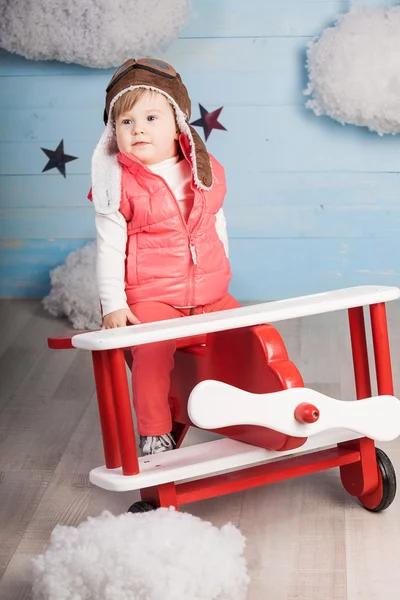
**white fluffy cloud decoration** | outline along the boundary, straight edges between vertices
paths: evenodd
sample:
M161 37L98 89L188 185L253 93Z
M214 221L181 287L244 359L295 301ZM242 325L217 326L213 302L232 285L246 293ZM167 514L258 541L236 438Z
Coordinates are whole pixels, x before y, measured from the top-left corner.
M53 531L49 545L43 554L33 560L33 600L244 600L249 580L243 555L245 539L237 528L229 523L220 528L187 513L178 513L171 509L162 508L155 511L115 516L107 512L96 518L90 518L76 527L59 526Z
M64 264L53 269L50 274L52 288L49 295L43 299L43 305L50 314L57 317L67 317L75 329L99 329L101 325L100 303L96 277L96 245L94 241L81 248L74 251L68 255Z
M92 67L116 67L131 57L148 56L163 48L175 38L186 23L188 14L189 0L87 0L81 3L74 0L0 0L0 44L2 48L21 55L29 59L42 60L57 60L70 63L76 63Z
M308 43L307 64L309 76L309 84L304 93L313 97L305 104L318 115L327 115L343 124L352 124L366 127L380 135L400 133L400 6L388 7L372 7L354 6L348 13L340 17L335 26L325 29L319 39Z

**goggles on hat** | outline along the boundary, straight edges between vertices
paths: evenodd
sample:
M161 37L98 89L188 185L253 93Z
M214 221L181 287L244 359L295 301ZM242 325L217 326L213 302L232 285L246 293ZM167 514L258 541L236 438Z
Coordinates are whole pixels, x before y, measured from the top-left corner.
M143 69L170 79L176 79L177 73L173 67L167 63L158 59L146 58L137 60L133 59L130 59L123 64L114 75L106 90L106 94L113 88L116 83L134 69Z

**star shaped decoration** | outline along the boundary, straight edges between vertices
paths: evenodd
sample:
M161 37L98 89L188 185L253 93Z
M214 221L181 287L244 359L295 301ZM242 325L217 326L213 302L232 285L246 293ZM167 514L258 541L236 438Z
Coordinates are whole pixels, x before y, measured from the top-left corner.
M199 127L203 127L205 138L206 141L213 129L223 130L227 131L225 127L217 120L223 108L221 107L215 111L209 112L199 103L201 118L189 124Z
M65 167L66 163L77 159L78 157L69 156L64 153L64 144L62 139L55 151L50 150L42 148L41 147L42 151L48 156L49 160L43 169L42 172L55 168L57 168L62 175L66 178L66 171Z

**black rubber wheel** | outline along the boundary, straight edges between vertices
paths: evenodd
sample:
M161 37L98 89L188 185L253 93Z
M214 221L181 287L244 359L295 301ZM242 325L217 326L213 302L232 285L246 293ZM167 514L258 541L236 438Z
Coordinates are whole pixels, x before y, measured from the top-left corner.
M395 497L397 488L396 475L393 465L386 453L377 447L375 450L378 468L382 477L382 498L379 504L374 508L369 508L366 506L363 507L372 512L380 512L388 508L392 503Z
M138 513L149 512L155 510L155 507L151 504L147 502L143 501L137 501L131 505L127 512L134 513Z

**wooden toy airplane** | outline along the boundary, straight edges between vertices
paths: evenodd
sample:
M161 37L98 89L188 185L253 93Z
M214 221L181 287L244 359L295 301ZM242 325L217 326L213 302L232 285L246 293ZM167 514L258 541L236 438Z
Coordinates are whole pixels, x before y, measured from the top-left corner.
M375 447L374 441L388 441L400 436L400 401L394 397L385 303L400 298L400 288L381 286L361 286L290 299L148 324L78 334L64 338L49 338L49 346L55 349L78 348L92 352L106 465L90 472L91 482L105 489L117 491L140 490L142 500L131 505L132 512L149 510L158 506L175 506L264 484L339 466L343 487L369 510L382 511L390 505L396 493L396 479L393 467L385 453ZM340 310L348 310L357 401L336 400L304 387L300 373L288 357L282 338L270 323ZM178 339L175 366L171 378L170 400L177 450L139 458L137 454L123 348L172 339ZM363 308L368 306L370 311L378 396L372 397ZM190 425L222 434L222 439L182 448L181 444Z

